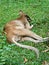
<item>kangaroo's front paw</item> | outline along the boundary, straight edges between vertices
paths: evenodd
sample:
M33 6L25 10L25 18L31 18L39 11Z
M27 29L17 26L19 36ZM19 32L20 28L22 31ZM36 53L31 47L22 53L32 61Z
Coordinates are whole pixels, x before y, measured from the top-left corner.
M30 29L34 28L33 27L33 25L31 25Z

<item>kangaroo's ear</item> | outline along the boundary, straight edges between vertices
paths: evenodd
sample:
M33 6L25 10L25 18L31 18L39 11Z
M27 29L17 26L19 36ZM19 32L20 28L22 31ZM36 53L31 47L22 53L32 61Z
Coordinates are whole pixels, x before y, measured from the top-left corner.
M27 15L24 16L27 18L28 22L31 22L32 21L30 17Z
M19 13L20 15L24 15L24 14L22 10L20 10Z

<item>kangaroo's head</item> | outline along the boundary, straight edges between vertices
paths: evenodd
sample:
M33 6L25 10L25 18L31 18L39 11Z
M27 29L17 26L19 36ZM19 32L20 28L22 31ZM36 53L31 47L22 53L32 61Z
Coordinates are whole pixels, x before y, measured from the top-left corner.
M26 18L28 22L31 22L32 21L30 17L21 10L19 11L20 17L22 17Z

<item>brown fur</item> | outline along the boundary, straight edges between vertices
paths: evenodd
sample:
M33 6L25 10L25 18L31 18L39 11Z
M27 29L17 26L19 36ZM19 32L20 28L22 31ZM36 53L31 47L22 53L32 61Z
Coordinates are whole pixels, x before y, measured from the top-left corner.
M35 32L30 31L30 29L34 26L30 26L30 25L25 15L27 14L24 14L21 10L20 12L20 17L15 20L13 20L9 22L5 25L4 29L3 29L6 35L8 41L13 42L18 46L21 46L19 47L30 49L35 51L37 55L37 57L39 57L39 53L38 49L37 49L34 47L29 46L27 45L23 45L19 43L16 42L21 41L27 40L31 41L35 43L43 42L48 40L48 38L43 38L34 33Z

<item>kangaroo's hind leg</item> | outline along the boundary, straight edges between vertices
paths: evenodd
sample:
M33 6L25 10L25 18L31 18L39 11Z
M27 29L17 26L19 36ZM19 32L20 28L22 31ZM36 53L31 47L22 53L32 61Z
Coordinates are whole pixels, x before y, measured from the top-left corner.
M40 42L44 42L46 40L47 42L48 38L46 37L47 38L43 38L31 31L27 29L18 29L13 31L14 33L14 34L24 37L22 36L27 37L29 37L35 40L38 40Z
M43 41L32 39L34 38L26 37L22 37L21 41L30 41L36 43L42 42Z

